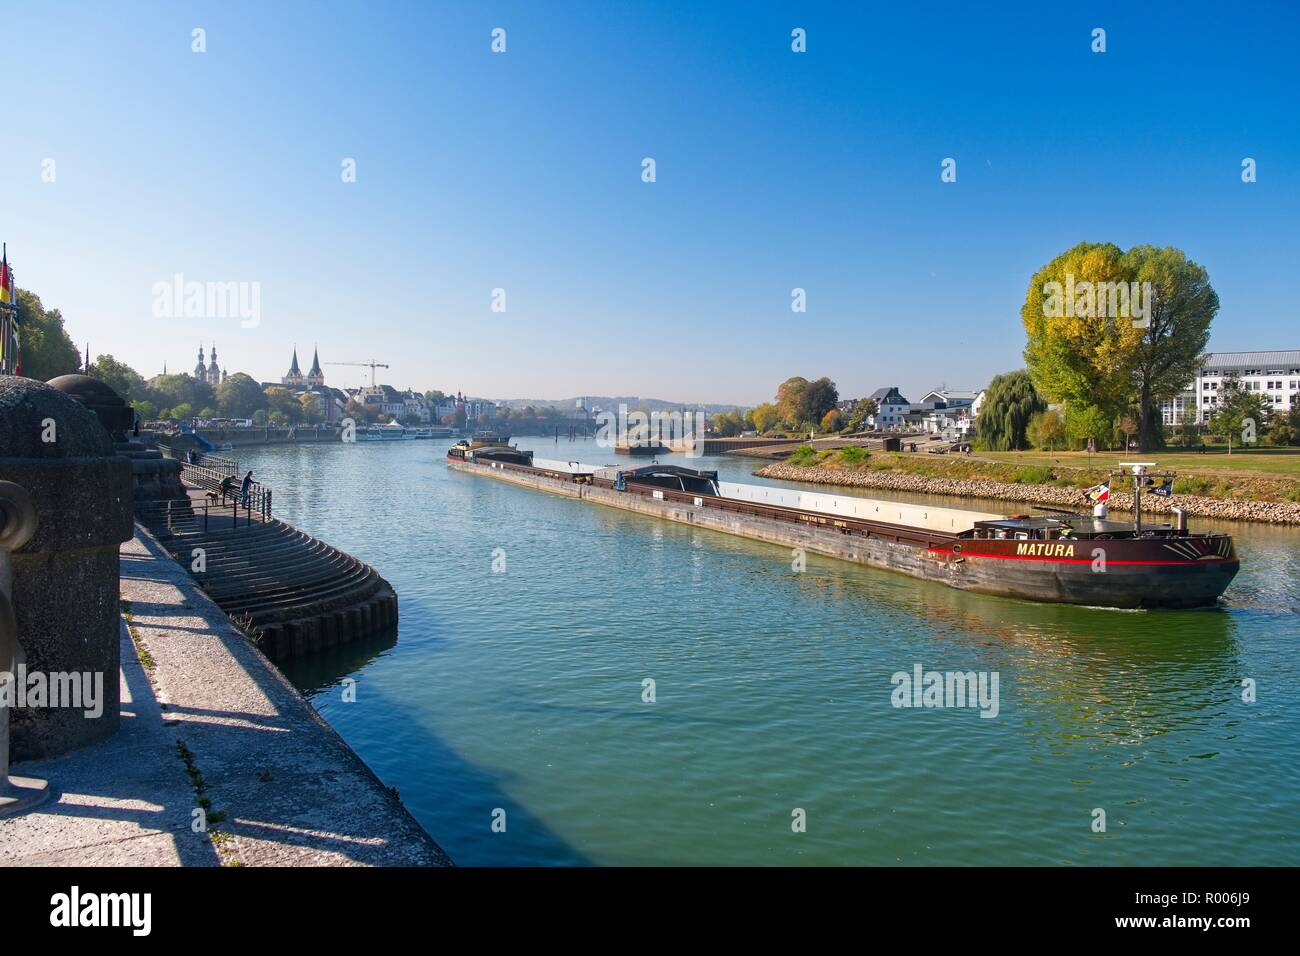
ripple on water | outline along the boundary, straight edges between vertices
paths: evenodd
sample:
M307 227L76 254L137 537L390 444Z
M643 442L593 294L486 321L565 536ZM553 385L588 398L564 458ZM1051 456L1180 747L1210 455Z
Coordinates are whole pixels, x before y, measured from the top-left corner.
M1300 850L1299 737L1292 713L1297 673L1300 534L1251 526L1233 526L1244 566L1220 610L1126 614L989 598L809 555L808 573L793 574L786 549L674 525L447 471L437 442L250 450L241 456L275 491L278 514L379 567L400 593L401 623L396 643L292 664L286 672L457 860L464 863L1106 864L1292 863ZM975 710L894 709L890 677L919 663L927 669L998 672L999 716L983 720ZM541 443L543 456L604 460L591 446ZM750 480L743 459L709 459L729 480ZM487 822L496 806L508 811L508 833L490 835ZM342 704L337 680L358 678L358 702ZM1243 677L1258 681L1258 702L1241 702ZM791 812L807 811L807 833L791 834ZM1089 829L1096 807L1107 812L1106 834ZM506 552L505 574L490 571L496 548ZM641 700L646 679L655 681L655 703Z

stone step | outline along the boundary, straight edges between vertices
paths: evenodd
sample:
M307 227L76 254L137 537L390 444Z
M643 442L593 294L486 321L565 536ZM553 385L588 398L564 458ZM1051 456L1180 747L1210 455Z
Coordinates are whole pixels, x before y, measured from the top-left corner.
M190 568L194 548L204 549L206 571L190 575L226 613L236 618L250 618L256 639L265 652L278 659L363 637L397 624L397 595L373 567L277 519L263 520L255 514L250 524L229 525L229 514L211 514L207 531L202 528L202 510L195 511L179 500L172 506L169 531L166 507L153 502L136 513L184 568Z

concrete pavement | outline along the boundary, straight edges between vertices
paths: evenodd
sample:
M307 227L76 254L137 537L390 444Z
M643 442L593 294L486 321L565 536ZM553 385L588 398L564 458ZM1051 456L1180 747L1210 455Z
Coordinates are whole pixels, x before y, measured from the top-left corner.
M122 718L120 731L107 741L58 759L15 765L14 774L48 778L54 794L43 807L0 823L0 865L449 865L451 861L375 775L228 620L156 541L137 526L135 537L122 546L122 598L130 604L131 626L151 665L144 667L124 621L122 632ZM201 799L208 800L216 835L192 828Z

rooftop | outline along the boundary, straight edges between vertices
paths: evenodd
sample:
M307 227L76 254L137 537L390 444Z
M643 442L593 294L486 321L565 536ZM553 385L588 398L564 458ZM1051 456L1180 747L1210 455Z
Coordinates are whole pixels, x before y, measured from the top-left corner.
M1273 367L1284 366L1293 368L1300 367L1300 350L1273 350L1267 351L1233 352L1217 352L1207 354L1201 368L1209 369L1218 367L1222 368Z

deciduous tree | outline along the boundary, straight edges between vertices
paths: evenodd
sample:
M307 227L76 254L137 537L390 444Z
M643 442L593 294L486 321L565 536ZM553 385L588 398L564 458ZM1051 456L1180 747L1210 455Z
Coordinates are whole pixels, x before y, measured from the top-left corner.
M1095 294L1076 296L1074 291L1082 286L1092 290L1107 283L1126 283L1130 275L1121 250L1113 244L1081 243L1054 258L1032 277L1021 312L1028 338L1024 354L1033 386L1047 401L1074 406L1097 406L1113 414L1126 404L1131 383L1129 365L1142 333L1127 319L1101 318Z
M1054 258L1032 277L1021 312L1027 335L1025 358L1035 386L1047 400L1068 406L1096 406L1113 417L1131 405L1137 407L1138 445L1145 451L1159 438L1158 404L1179 395L1194 378L1208 341L1210 324L1220 305L1204 268L1189 260L1181 250L1143 245L1123 251L1111 243L1081 243Z
M1047 409L1034 416L1027 429L1027 438L1036 448L1055 452L1057 445L1063 445L1067 439L1064 417L1058 409Z
M1228 376L1221 382L1218 394L1218 405L1208 424L1210 431L1227 442L1230 455L1235 444L1252 443L1262 436L1267 427L1270 411L1261 393L1244 390L1236 377Z
M137 399L143 399L147 389L144 379L131 366L117 360L111 354L99 355L88 373L93 377L102 381L129 403Z
M266 407L267 400L260 384L243 372L230 375L216 388L217 403L223 415L233 418L251 418L256 410Z
M1209 283L1207 270L1189 260L1181 250L1144 245L1131 248L1123 255L1125 269L1140 288L1151 287L1147 324L1134 350L1127 358L1126 366L1138 407L1138 449L1145 452L1153 446L1160 423L1158 413L1160 402L1179 396L1194 379L1201 365L1209 339L1211 323L1219 308L1219 298Z
M81 357L66 330L61 312L57 309L46 310L37 295L25 289L17 289L17 303L21 322L20 339L23 376L45 381L58 376L77 372L81 366Z

